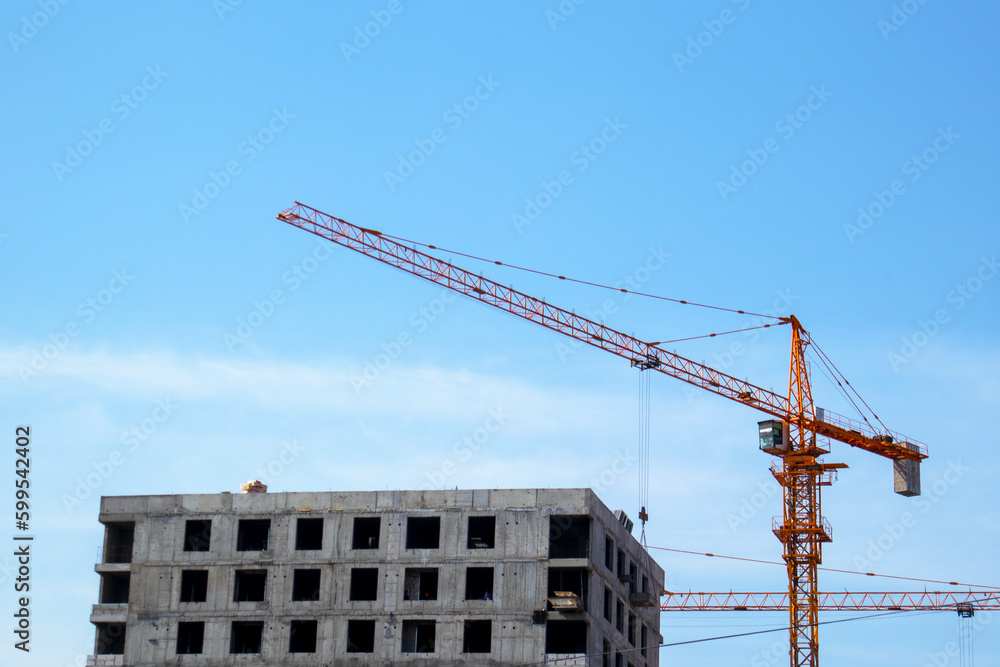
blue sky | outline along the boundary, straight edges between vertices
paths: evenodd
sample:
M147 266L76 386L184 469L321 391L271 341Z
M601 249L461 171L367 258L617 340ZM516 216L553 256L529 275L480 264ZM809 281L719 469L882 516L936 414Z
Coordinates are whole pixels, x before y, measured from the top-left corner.
M27 657L3 643L4 664L70 665L92 649L99 495L232 492L253 476L280 490L593 486L609 506L638 513L638 380L627 362L465 300L277 221L274 216L297 200L366 227L454 250L606 284L630 280L649 293L758 312L795 313L888 426L930 445L921 500L892 495L890 462L838 445L828 459L850 464L823 499L835 532L823 565L929 579L995 585L1000 518L991 494L999 461L994 424L1000 394L997 154L997 5L985 2L844 2L796 7L746 0L649 7L606 2L472 3L152 3L103 5L47 0L6 3L0 15L4 34L3 219L0 228L2 394L9 445L16 425L31 424L35 650ZM755 449L756 412L659 375L652 379L650 545L778 561L769 518L781 512L766 456ZM756 320L578 287L462 260L468 268L647 340L672 339L751 326ZM820 634L825 665L928 664L956 638L957 618L941 613L827 625ZM677 352L783 393L787 385L788 328L676 345ZM675 590L782 590L783 567L663 553L657 556ZM784 664L771 654L778 633L661 650L662 659L690 664ZM779 626L781 614L687 614L662 618L667 643ZM924 583L823 572L823 590L920 590ZM981 615L976 640L978 664L1000 664L998 624ZM817 404L848 415L850 408L817 372L813 385ZM475 452L458 447L499 412L504 422ZM3 565L0 609L13 611L9 556ZM894 526L909 512L916 520L897 538ZM13 512L12 483L1 504Z

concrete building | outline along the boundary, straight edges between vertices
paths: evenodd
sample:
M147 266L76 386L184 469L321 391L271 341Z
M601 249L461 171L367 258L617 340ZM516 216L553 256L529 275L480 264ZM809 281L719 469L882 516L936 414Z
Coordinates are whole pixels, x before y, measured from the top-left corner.
M170 665L530 665L652 667L658 665L659 595L663 588L663 571L631 534L631 523L623 513L610 511L590 489L530 489L128 496L102 498L100 516L105 532L101 561L95 566L100 578L99 604L94 606L91 621L96 627L95 653L87 665L140 667Z

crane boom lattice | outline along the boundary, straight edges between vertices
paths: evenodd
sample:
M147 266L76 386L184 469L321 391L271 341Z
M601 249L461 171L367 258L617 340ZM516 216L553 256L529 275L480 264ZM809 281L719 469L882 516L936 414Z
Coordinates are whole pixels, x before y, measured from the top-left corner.
M897 611L948 610L959 611L968 607L978 611L1000 610L1000 591L974 591L953 592L926 591L922 592L863 592L819 593L817 604L820 611ZM701 592L675 593L667 592L660 606L662 612L691 611L784 611L788 609L788 593L736 592Z

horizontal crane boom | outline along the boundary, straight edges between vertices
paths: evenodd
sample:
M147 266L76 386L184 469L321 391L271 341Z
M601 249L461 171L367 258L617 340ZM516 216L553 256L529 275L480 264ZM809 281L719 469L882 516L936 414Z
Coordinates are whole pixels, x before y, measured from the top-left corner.
M926 592L863 592L819 593L819 607L821 611L910 610L955 610L960 605L970 605L973 610L1000 610L1000 591ZM660 610L666 612L687 611L785 611L788 607L788 593L689 592L685 593L665 593Z

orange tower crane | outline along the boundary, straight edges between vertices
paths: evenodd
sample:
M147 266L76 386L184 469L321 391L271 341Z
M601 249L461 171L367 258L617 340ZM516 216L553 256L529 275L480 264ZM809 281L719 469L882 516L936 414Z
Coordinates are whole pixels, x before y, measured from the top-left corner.
M814 408L805 353L811 339L796 317L780 318L792 328L789 393L786 397L665 350L655 343L648 343L472 273L401 243L375 230L362 228L298 202L278 215L278 219L441 286L619 356L643 370L654 370L762 411L776 419L760 422L761 449L779 458L771 470L783 489L783 518L774 522L774 532L783 545L789 583L790 657L792 667L818 666L818 608L817 569L821 561L821 544L831 540L829 524L820 514L820 487L831 483L836 470L847 465L821 462L818 457L829 452L817 444L818 435L894 460L895 491L904 495L919 495L919 462L927 457L925 446L888 429L875 427Z

